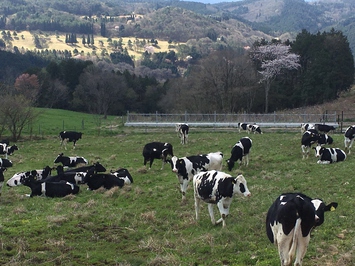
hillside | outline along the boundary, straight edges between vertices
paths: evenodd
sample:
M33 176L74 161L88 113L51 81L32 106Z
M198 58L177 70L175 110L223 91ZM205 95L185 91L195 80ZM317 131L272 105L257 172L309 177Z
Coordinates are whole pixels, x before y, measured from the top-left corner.
M65 43L66 35L52 32L32 31L23 31L17 32L13 31L9 31L11 35L18 34L10 41L6 42L7 50L11 50L16 46L21 51L42 51L49 50L66 51L66 50L71 52L73 56L79 56L88 58L92 58L106 56L113 52L119 51L112 45L113 42L117 42L122 38L122 45L125 50L126 47L129 54L137 59L139 59L145 50L144 47L138 47L135 43L137 39L133 37L113 38L108 38L96 35L94 37L94 45L85 45L81 43L81 38L78 37L78 43L75 44ZM158 40L158 45L154 45L154 52L166 52L170 50L176 50L166 41L162 40ZM42 48L36 48L34 40L35 36L38 36L41 43ZM129 45L130 41L134 45Z

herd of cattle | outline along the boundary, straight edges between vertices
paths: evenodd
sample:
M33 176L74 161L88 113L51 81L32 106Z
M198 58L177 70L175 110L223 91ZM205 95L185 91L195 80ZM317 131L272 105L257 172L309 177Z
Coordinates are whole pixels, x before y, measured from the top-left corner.
M186 200L186 191L190 182L192 181L194 195L196 220L198 220L201 201L208 203L208 210L212 223L226 225L225 220L228 215L233 196L237 194L250 197L251 193L248 189L246 180L243 175L234 176L221 171L224 155L220 151L178 158L173 152L173 147L170 143L158 142L152 142L146 144L143 148L144 167L148 162L151 169L154 159L162 160L162 170L167 162L171 165L172 172L176 174L182 195L182 200ZM295 265L301 265L309 243L311 229L324 223L324 213L337 208L337 203L333 202L327 205L319 198L313 199L301 193L287 193L279 195L268 210L266 221L266 230L269 240L278 247L281 265L291 265L295 255ZM87 184L89 190L94 190L102 187L109 189L116 186L120 187L133 183L133 178L127 169L121 168L106 174L106 168L98 162L88 166L88 161L82 157L67 157L61 152L54 161L58 166L17 173L7 181L7 186L25 185L31 189L31 196L63 197L70 194L78 194L80 184ZM315 154L320 164L331 163L345 160L347 154L339 148L325 148L325 144L333 144L333 139L328 135L335 127L320 124L301 124L302 133L301 144L303 158L308 157L311 147L315 144ZM233 169L236 163L248 165L249 161L248 155L252 147L252 139L246 136L240 139L232 148L230 158L226 160L229 172ZM0 193L4 178L3 172L13 164L6 157L18 149L16 145L10 146L8 142L2 142L0 146L0 153L5 154L5 158L0 159ZM59 134L62 145L72 141L74 150L77 141L82 138L82 132L64 131ZM350 126L345 133L344 145L349 155L355 136L355 126ZM176 130L181 140L181 144L187 144L189 129L189 124L176 124ZM249 133L263 134L259 126L245 123L238 123L239 133L243 130ZM217 205L221 218L216 221L213 212L213 205Z

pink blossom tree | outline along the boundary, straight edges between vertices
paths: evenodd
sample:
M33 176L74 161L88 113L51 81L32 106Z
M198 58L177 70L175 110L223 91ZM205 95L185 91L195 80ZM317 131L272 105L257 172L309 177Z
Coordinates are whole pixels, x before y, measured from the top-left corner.
M278 43L274 43L261 46L254 46L250 51L250 55L253 60L258 63L259 69L259 73L261 74L261 78L259 82L265 84L265 113L269 112L268 111L269 97L269 93L271 85L275 78L285 72L291 70L296 69L300 67L299 60L299 55L290 52L290 46Z

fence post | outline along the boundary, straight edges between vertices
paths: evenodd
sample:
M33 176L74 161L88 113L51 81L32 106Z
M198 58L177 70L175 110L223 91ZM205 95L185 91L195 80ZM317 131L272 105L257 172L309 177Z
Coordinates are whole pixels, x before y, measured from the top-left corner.
M187 111L185 111L185 123L187 123Z
M129 117L129 111L127 111L127 115L126 122L129 122L130 118Z
M64 121L63 119L62 126L64 132Z

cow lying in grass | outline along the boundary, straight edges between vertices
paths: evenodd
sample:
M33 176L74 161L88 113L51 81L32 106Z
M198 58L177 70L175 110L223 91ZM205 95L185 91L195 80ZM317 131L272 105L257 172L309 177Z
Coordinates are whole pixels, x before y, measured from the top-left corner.
M21 183L26 186L30 188L31 188L31 192L30 197L36 196L59 197L64 197L71 194L78 194L79 192L79 187L78 185L63 181L57 182L43 182L35 180L36 179L32 176L28 176L30 177L22 177L21 179Z

